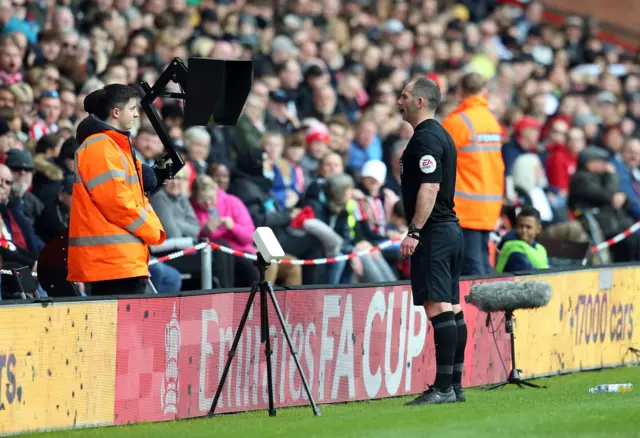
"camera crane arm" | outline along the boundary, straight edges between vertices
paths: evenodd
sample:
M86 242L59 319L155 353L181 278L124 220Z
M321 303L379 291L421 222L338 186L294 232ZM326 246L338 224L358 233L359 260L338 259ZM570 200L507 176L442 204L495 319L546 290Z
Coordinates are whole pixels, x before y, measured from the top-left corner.
M146 81L140 81L138 85L142 91L143 96L140 104L164 147L166 154L157 161L153 168L158 181L156 187L149 195L150 198L159 191L167 180L171 179L186 165L181 155L176 149L174 142L167 131L166 127L153 103L158 98L165 98L187 100L186 94L188 70L182 59L175 57L151 87ZM167 86L171 82L177 83L181 87L182 93L164 91Z

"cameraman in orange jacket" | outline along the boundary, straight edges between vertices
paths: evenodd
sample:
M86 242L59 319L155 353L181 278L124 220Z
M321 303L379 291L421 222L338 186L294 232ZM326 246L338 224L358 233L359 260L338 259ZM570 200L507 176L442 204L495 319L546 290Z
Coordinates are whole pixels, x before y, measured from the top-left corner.
M76 137L80 146L75 155L75 176L70 217L68 257L68 281L91 284L91 295L144 294L149 278L149 245L158 245L165 241L166 235L159 219L153 210L145 194L142 163L137 159L131 145L129 132L138 116L138 94L131 86L112 84L92 93L85 98L84 104L89 116L79 124Z

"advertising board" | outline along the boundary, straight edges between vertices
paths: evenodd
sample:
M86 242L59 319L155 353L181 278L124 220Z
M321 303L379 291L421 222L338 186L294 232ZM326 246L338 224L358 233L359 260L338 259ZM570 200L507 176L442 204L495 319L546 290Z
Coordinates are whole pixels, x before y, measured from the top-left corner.
M435 376L433 336L423 308L413 306L409 285L341 289L276 292L278 300L303 369L318 403L340 402L388 397L422 392ZM116 378L115 424L202 416L208 413L249 293L236 293L154 299L126 299L119 302ZM256 298L216 412L232 412L266 408L268 400L264 346L260 343L259 304ZM468 386L496 382L506 377L500 354L507 365L510 360L509 341L504 332L492 334L486 326L486 315L465 304L464 310L469 331L463 384ZM274 392L276 407L307 404L307 398L275 313L269 304L270 332L273 352ZM463 296L467 294L470 282L461 283Z
M523 368L526 376L545 375L618 365L639 360L633 349L639 349L640 322L638 313L639 305L638 283L640 285L640 267L608 268L552 274L521 278L521 280L541 280L550 283L553 291L550 303L545 308L515 312L516 358L519 367Z
M179 297L153 297L79 303L32 304L0 307L0 435L46 430L166 420L204 416L208 413L249 293L225 293ZM423 309L412 305L409 284L388 286L278 291L277 297L303 369L318 403L355 401L419 393L435 378L433 334ZM525 378L639 362L637 285L640 281L640 267L620 267L553 273L519 277L516 281L539 280L551 283L554 296L544 309L515 311L516 358ZM259 305L256 299L218 406L218 414L267 408L266 360L260 338ZM487 327L487 314L463 303L469 334L462 382L467 387L502 381L510 367L510 345L500 313L492 314L493 326ZM301 405L309 403L273 308L269 305L275 402L277 407ZM473 282L461 281L461 297L466 296ZM506 277L482 281L514 280Z
M113 416L115 377L115 355L117 323L117 305L114 300L88 303L32 304L17 306L5 306L1 307L0 331L0 435L19 433L27 431L103 425L113 425Z

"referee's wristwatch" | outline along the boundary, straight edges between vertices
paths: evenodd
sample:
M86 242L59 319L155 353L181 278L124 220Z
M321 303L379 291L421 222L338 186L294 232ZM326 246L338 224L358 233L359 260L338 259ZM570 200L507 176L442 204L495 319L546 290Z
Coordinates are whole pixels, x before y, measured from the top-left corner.
M408 230L407 236L411 237L416 240L420 241L420 233L421 229L418 229L413 223L409 225Z

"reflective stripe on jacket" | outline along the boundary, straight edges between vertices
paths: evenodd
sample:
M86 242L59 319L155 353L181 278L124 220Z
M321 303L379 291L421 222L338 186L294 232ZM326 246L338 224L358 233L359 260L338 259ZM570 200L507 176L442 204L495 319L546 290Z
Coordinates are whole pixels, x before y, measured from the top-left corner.
M504 191L504 172L505 168L501 152L502 142L502 128L488 108L487 101L484 97L477 95L466 99L441 123L452 137L457 147L457 172L455 196L455 210L462 228L478 230L493 230L500 216Z
M113 130L106 130L88 136L82 143L75 156L75 179L70 217L68 259L68 281L87 282L136 277L148 277L149 245L159 245L167 238L160 221L143 192L141 180L141 164L137 159L135 168L129 138L123 133Z

